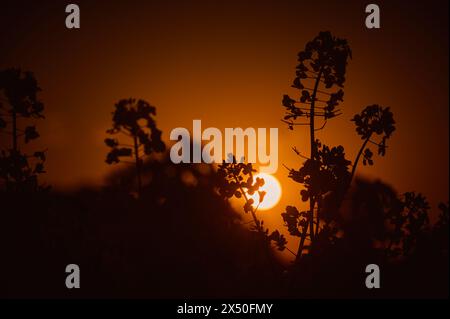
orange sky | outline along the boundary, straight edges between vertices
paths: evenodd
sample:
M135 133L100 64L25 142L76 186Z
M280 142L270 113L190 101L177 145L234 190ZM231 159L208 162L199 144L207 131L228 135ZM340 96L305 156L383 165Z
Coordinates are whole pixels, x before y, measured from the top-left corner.
M104 162L107 149L104 145L105 131L110 125L114 102L121 98L131 97L144 98L157 107L157 121L167 142L171 129L179 126L191 128L193 119L201 119L203 127L279 127L279 169L276 175L283 186L283 198L272 214L268 210L264 214L280 223L282 209L288 204L299 204L300 186L287 178L287 172L280 164L298 168L301 164L291 149L293 145L307 154L309 136L306 127L290 131L280 121L284 113L281 100L283 94L297 94L290 86L294 78L297 52L320 31L330 30L334 35L348 39L353 52L353 60L349 62L342 116L331 121L319 136L327 145L344 144L349 159L353 160L361 143L349 119L364 106L375 103L391 107L397 122L397 129L390 140L386 158L375 157L375 167L360 167L359 173L369 177L379 177L401 192L412 190L424 192L435 206L439 200L448 200L448 10L448 1L430 1L422 4L409 1L376 1L381 7L381 30L367 30L364 26L364 1L297 1L228 1L94 1L75 1L81 7L81 30L66 30L64 24L64 2L48 1L2 1L0 25L0 68L15 66L34 72L43 90L41 97L46 107L46 120L37 123L42 136L38 143L49 148L46 181L57 187L73 186L82 182L99 183L110 168Z

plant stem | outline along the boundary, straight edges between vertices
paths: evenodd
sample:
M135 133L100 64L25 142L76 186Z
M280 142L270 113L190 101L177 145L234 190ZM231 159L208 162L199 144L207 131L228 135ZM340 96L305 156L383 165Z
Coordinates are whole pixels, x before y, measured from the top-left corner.
M320 222L319 213L321 210L322 205L322 201L321 197L319 197L317 203L317 212L316 221L317 219L316 226L315 235L317 235L319 231L319 226Z
M339 194L338 195L337 203L336 207L336 211L340 211L339 210L344 200L346 194L350 188L354 177L356 173L357 166L359 162L361 156L367 144L370 140L372 134L370 134L363 143L360 149L359 150L354 162L353 165L350 177L347 182L346 186L343 191Z
M134 145L135 161L137 177L138 187L138 194L140 197L141 193L142 186L141 175L141 171L140 169L141 165L138 150L139 147L138 144L137 136L135 134L133 137L134 141Z
M301 235L299 247L297 252L295 262L299 262L303 250L304 244L306 237L309 224L306 224L306 226L303 226L303 228L302 235Z
M323 68L321 68L317 76L313 91L311 98L312 99L311 103L310 116L310 134L311 154L310 158L314 161L316 158L317 151L317 147L315 139L315 105L317 92L323 70ZM315 199L312 195L310 198L310 233L311 241L315 240L314 239L314 215Z
M370 139L371 135L371 133L366 139L362 145L358 153L354 163L352 169L351 175L349 181L349 186L350 186L354 176L355 175L357 166L363 151L365 148Z
M323 69L321 68L315 80L314 88L311 96L310 117L310 124L309 122L310 130L310 145L311 149L310 152L310 156L311 160L315 160L317 151L317 146L315 140L315 125L314 121L315 117L315 103L319 85L320 81L323 71ZM312 195L310 198L310 209L308 218L307 223L309 224L310 232L310 238L312 242L314 238L314 214L315 200ZM299 261L301 257L308 228L308 224L304 229L301 237L300 244L298 249L296 261Z

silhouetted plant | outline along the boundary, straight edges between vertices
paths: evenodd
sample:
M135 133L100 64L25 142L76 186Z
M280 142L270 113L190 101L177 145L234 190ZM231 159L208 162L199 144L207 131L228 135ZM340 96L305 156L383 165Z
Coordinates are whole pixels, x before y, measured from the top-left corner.
M19 121L26 122L33 119L40 119L44 118L43 114L44 106L37 96L40 89L34 76L31 72L23 72L19 69L7 69L0 72L0 132L11 136L11 148L0 151L0 177L4 179L8 190L34 190L38 189L37 174L44 173L44 162L46 158L44 151L38 151L30 155L25 154L20 151L18 139L22 137L25 144L39 137L35 125L30 125L20 128ZM30 163L29 159L34 159L34 163Z
M371 143L377 146L379 155L384 157L386 150L386 142L395 129L393 115L389 108L384 108L378 105L370 105L352 119L355 123L357 132L364 141L353 164L345 158L344 146L330 147L322 144L315 136L315 132L324 128L328 120L341 114L339 103L343 101L344 94L343 90L347 61L351 56L351 51L346 40L336 38L329 32L320 32L318 36L308 43L303 51L298 54L299 65L297 66L296 77L292 86L301 91L300 98L296 100L284 94L282 103L287 111L283 121L288 124L288 128L292 129L299 124L309 126L310 134L310 157L305 157L294 147L295 152L306 160L299 170L289 169L289 177L305 187L300 193L302 201L309 201L309 210L300 212L294 206L288 206L282 214L283 219L291 234L300 237L300 242L297 254L298 261L306 247L304 242L308 237L311 242L309 252L314 247L315 237L320 235L320 241L326 240L334 242L338 230L336 220L338 211L354 177L360 158L363 157L363 165L373 165L373 153L367 144ZM324 120L320 127L316 129L315 120L318 116ZM300 118L308 118L309 122L296 122ZM382 140L375 140L377 136Z
M121 144L116 138L105 138L105 144L112 149L107 155L106 162L109 164L120 163L122 157L134 157L134 164L136 168L136 174L138 185L138 194L141 194L142 185L141 172L141 168L144 156L152 154L154 152L158 153L165 151L165 145L161 138L161 131L156 127L156 123L153 117L156 115L156 109L147 102L143 100L130 98L121 100L115 104L115 110L112 114L113 127L107 130L107 133L113 135L120 133L130 138L133 144Z
M351 56L351 51L346 40L334 37L330 32L321 32L314 39L306 44L305 49L298 54L298 64L296 68L296 76L292 86L301 92L299 99L293 99L285 94L282 103L287 111L283 121L288 124L289 129L302 124L310 127L310 157L305 170L316 169L321 166L315 161L320 161L318 151L319 145L315 137L315 132L324 128L328 120L341 114L340 110L337 108L343 100L344 93L342 89L345 79L347 61ZM302 230L300 235L301 239L296 258L301 258L305 240L308 235L308 227L310 239L314 240L314 214L319 194L312 189L313 181L307 191L302 194L303 198L309 198L310 206L306 219L308 226ZM316 129L315 120L318 116L324 120L320 127ZM307 118L309 122L297 122L297 118ZM319 218L317 214L316 223L319 224Z
M413 249L417 240L425 230L429 224L429 220L428 216L430 207L425 197L421 194L417 194L413 192L408 192L404 194L400 200L400 209L390 211L386 216L387 221L394 227L392 231L388 233L388 240L389 242L386 251L389 257L407 256Z
M425 196L419 193L407 192L399 196L389 187L378 181L369 183L358 180L356 193L353 194L353 198L351 215L353 232L357 228L363 231L365 238L370 238L387 258L392 259L405 258L416 252L417 248L430 241L436 244L448 242L442 239L448 235L448 230L441 232L443 228L448 226L448 207L442 203L438 206L442 212L438 221L431 227L429 218L430 212L430 206ZM348 232L349 224L343 226ZM433 249L436 247L426 247L425 249ZM430 234L437 238L429 238Z
M299 170L290 169L289 173L289 177L295 181L304 185L305 189L301 190L300 194L302 201L307 201L314 198L317 203L317 217L316 221L313 220L315 227L315 234L324 231L328 233L336 228L331 224L335 217L333 209L322 209L325 195L332 193L334 197L340 196L345 193L350 175L348 168L351 163L345 157L344 148L341 146L330 148L316 140L316 144L318 148L315 160L307 159ZM304 211L300 212L294 207L288 206L285 212L281 214L286 225L291 234L301 238L301 245L304 249L304 241L308 236L307 231L310 226L309 211ZM320 229L320 220L324 222ZM297 230L300 225L301 231ZM310 237L311 241L314 239Z
M228 163L224 161L223 163L219 165L217 176L218 180L217 185L219 193L222 197L228 199L234 197L238 199L244 198L244 205L243 207L245 214L250 212L254 223L254 229L268 242L273 241L280 251L285 250L286 238L276 230L269 235L269 230L264 228L264 222L257 217L256 213L261 202L263 202L266 192L258 189L264 185L264 179L257 177L254 179L253 173L256 172L251 163L237 163L235 158L233 155L233 160ZM259 203L255 208L253 198L249 198L256 193L258 193L259 199Z
M357 134L364 140L353 165L350 182L355 174L357 165L362 154L363 158L363 165L373 165L373 153L367 145L369 142L378 147L378 155L383 156L385 155L387 146L386 142L395 130L395 122L393 118L393 113L391 112L389 107L384 108L375 104L366 107L361 113L354 116L352 120L355 122ZM374 141L373 137L377 135L381 137L381 141Z

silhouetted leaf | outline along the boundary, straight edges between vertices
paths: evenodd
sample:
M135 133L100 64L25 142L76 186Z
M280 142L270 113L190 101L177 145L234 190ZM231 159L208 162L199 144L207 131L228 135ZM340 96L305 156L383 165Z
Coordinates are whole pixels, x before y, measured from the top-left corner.
M249 198L247 202L244 205L244 211L245 213L250 212L254 209L253 208L252 205L254 204L254 200L251 198Z
M258 191L259 197L259 202L262 203L266 194L266 192L264 191Z
M38 138L40 136L36 130L35 126L29 126L25 128L25 133L24 131L25 137L25 143L27 143L31 140Z
M107 146L112 148L118 146L118 141L115 139L110 138L106 138L104 141Z

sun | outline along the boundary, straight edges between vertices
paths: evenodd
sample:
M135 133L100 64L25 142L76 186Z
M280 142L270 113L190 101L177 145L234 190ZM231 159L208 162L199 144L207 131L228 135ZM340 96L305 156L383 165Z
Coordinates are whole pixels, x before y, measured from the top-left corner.
M264 179L264 185L258 189L261 191L265 191L266 193L261 203L259 203L259 199L259 195L257 192L253 195L249 195L249 198L252 198L254 201L253 207L257 207L259 205L258 210L265 210L269 209L273 207L277 204L281 197L281 186L278 180L272 175L264 173L260 173L253 176L255 181L257 177Z

